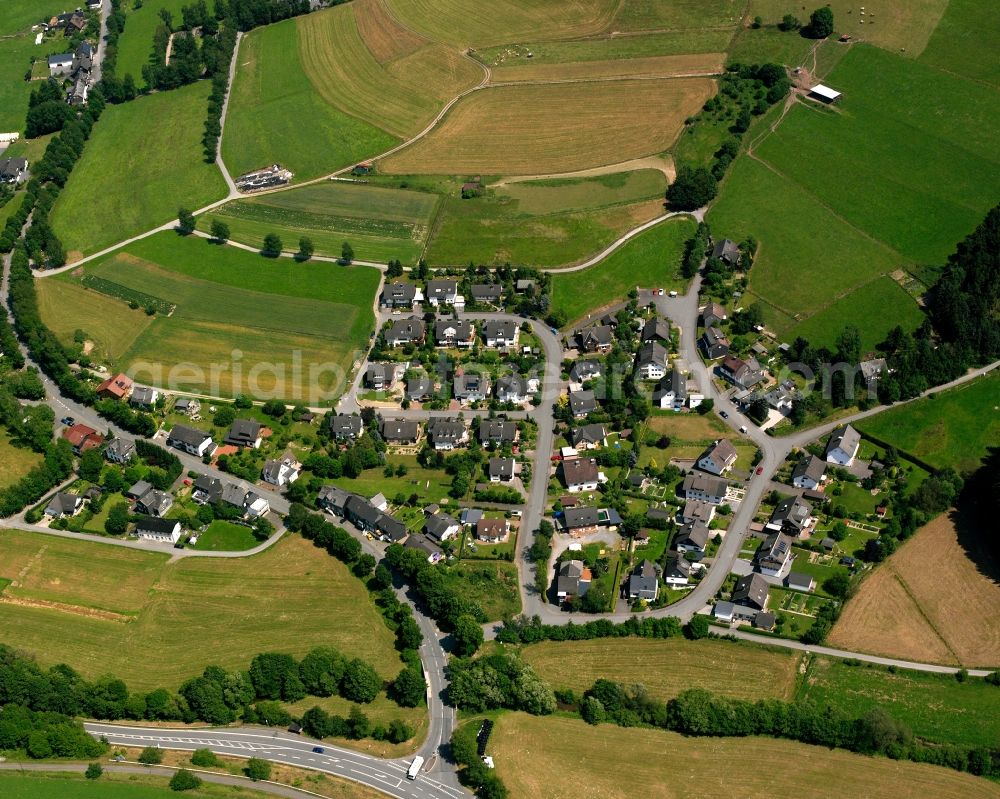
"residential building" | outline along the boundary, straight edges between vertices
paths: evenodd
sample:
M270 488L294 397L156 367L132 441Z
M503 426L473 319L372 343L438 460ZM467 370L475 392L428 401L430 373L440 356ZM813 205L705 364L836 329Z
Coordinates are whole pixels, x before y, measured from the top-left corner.
M221 501L223 489L224 485L220 479L206 475L201 475L196 478L192 488L192 499L199 504L215 504Z
M337 516L342 518L345 514L345 506L349 497L355 496L351 493L332 485L328 485L321 488L317 496L317 504Z
M765 610L767 606L769 585L759 574L751 573L740 578L735 585L732 595L732 603L737 606L736 615L746 618L756 616L756 612ZM752 612L749 616L738 608L744 608Z
M505 419L496 418L492 419L482 419L479 428L479 442L484 445L501 445L505 443L512 443L517 440L519 431L515 422Z
M93 47L89 42L85 41L80 43L74 55L73 72L85 71L89 73L93 65Z
M657 566L648 560L644 560L635 567L630 576L628 582L628 599L633 600L645 600L653 603L658 597L659 582Z
M434 417L427 422L426 429L429 442L435 450L444 451L449 451L455 448L467 445L469 441L468 430L464 422L458 419L441 417Z
M354 441L360 438L364 433L364 424L360 415L354 414L335 414L330 417L329 425L331 434L336 441Z
M581 560L566 560L557 565L556 593L558 601L561 605L568 599L585 595L590 586L592 576L590 571Z
M299 476L300 465L291 453L286 453L282 458L269 460L265 462L262 472L263 480L267 483L281 488L296 481Z
M733 444L727 439L718 439L699 457L697 464L698 468L715 475L721 475L728 471L736 462L738 455Z
M71 106L81 106L86 104L89 93L89 76L86 72L80 71L72 86L67 93L67 103Z
M181 538L181 524L176 520L160 518L152 516L142 516L136 521L133 534L141 539L155 541L161 543L176 544Z
M594 423L581 426L572 430L570 434L570 440L574 448L579 449L593 449L607 445L607 433L604 424Z
M380 539L392 543L397 543L406 539L409 534L409 530L403 522L382 511L376 522L376 527Z
M789 535L797 536L810 526L812 519L812 505L800 497L796 496L782 500L774 510L766 526L767 530L781 531Z
M425 375L407 379L405 393L406 398L412 402L421 402L426 400L434 394L434 383L429 376Z
M509 482L514 479L515 467L515 462L513 458L490 458L488 465L488 473L490 481L495 483L500 482Z
M845 425L834 430L828 442L825 452L826 461L845 467L852 465L859 449L861 436L851 425Z
M612 349L614 341L614 329L610 326L602 325L585 328L577 332L577 337L579 349L583 352L592 352L607 353Z
M200 430L183 425L175 424L168 435L167 445L187 452L197 457L202 457L212 454L216 447L210 435Z
M869 388L873 388L882 375L889 371L885 358L878 358L862 361L859 365L864 381Z
M688 402L687 377L675 367L661 381L653 396L653 405L662 409L682 410Z
M434 279L429 281L428 280L426 293L427 301L433 306L438 307L444 305L456 305L458 298L458 285L455 280L445 279Z
M575 418L583 418L597 410L598 406L595 394L592 390L569 391L569 402L572 413Z
M456 375L453 380L453 397L460 402L470 404L476 402L484 401L488 398L490 390L490 381L488 375L471 372L460 375Z
M385 333L385 342L388 347L396 347L411 344L422 344L426 335L426 325L419 317L412 316L407 318L392 321Z
M23 158L8 158L4 159L0 159L0 183L19 185L27 179L28 173L28 161Z
M129 464L136 455L136 446L134 440L119 438L110 441L104 452L105 457L108 461L119 464Z
M395 445L412 445L417 443L420 433L420 428L416 421L397 419L386 419L381 422L379 430L382 437L387 443Z
M687 475L682 484L682 490L685 498L689 500L697 500L716 505L721 504L725 501L728 490L728 484L726 480L692 472Z
M129 400L131 405L144 409L150 409L154 407L159 399L160 395L156 389L144 386L134 387Z
M647 320L644 324L641 333L641 340L645 343L653 341L657 341L665 343L670 341L670 325L668 321L660 317L654 317Z
M727 355L719 366L718 371L723 378L734 385L747 390L751 389L764 380L764 375L759 363L754 357L744 360L733 355Z
M159 518L165 516L174 504L174 499L170 494L160 490L151 488L136 500L135 508L138 512L146 514L150 516Z
M60 54L49 55L47 61L50 74L51 77L57 77L69 75L73 71L74 53L64 53Z
M83 497L77 495L64 492L59 492L54 495L45 508L44 513L46 516L56 519L76 516L82 509L84 505L84 501Z
M587 535L597 531L603 524L599 508L577 506L563 510L563 521L566 532L576 535Z
M478 523L479 519L483 518L484 514L482 510L473 508L463 508L460 513L460 523L464 525L469 525L474 526Z
M698 560L705 555L706 548L711 537L711 532L707 524L699 519L685 524L680 527L674 539L673 548L686 555L692 555L694 560Z
M231 446L251 448L257 449L261 446L262 440L261 432L262 428L261 424L255 420L245 419L237 419L232 424L225 436L224 443Z
M537 282L533 279L517 279L515 285L515 289L516 293L522 293L533 292Z
M582 359L574 362L569 371L570 380L575 383L581 384L589 380L593 380L599 378L602 374L602 364L599 360L589 359Z
M426 556L429 563L435 564L441 560L444 556L442 550L438 547L428 538L421 534L414 534L409 536L404 545L405 548L418 550Z
M147 493L152 490L153 486L148 482L144 480L139 480L123 492L127 499L138 500Z
M725 308L717 303L713 302L708 302L701 311L700 316L702 326L706 328L719 327L721 323L728 318Z
M498 402L505 403L521 404L528 400L529 396L528 384L527 380L517 375L510 374L499 377L496 384L496 397Z
M805 454L794 467L792 474L792 483L796 488L815 489L821 485L825 476L826 463L821 459L811 454Z
M435 320L435 342L438 347L459 348L470 348L475 343L475 325L468 320L462 319L445 318Z
M347 499L344 505L344 518L360 530L374 535L377 531L377 525L382 513L368 501L361 497L352 494Z
M686 560L683 554L678 552L670 552L666 560L663 575L663 579L666 584L672 587L679 587L688 586L692 568L690 563Z
M174 402L173 410L177 413L186 415L190 417L196 415L200 410L200 403L198 399L186 397L180 397Z
M396 282L384 286L381 298L381 305L385 308L405 308L412 309L416 303L422 301L423 297L422 292L414 285L409 283Z
M699 346L707 360L714 360L723 357L729 353L730 342L718 327L713 326L706 328L699 340Z
M81 454L91 449L100 447L103 443L104 437L91 427L80 423L77 423L63 430L62 437L69 442L73 450L77 454Z
M502 285L498 284L473 284L471 287L471 295L474 302L484 304L498 305L501 301L502 297Z
M426 516L425 521L425 531L427 535L437 541L444 541L458 536L460 532L461 527L458 521L449 515L444 513L434 513Z
M715 506L707 502L696 500L687 500L678 514L678 519L682 526L699 522L705 525L709 525L714 517L715 511Z
M377 391L390 390L394 384L396 379L396 364L385 362L368 363L365 375L365 384L370 388Z
M812 592L816 584L815 580L811 575L799 572L789 572L785 580L785 584L789 589L804 592Z
M516 346L519 336L519 326L513 319L489 319L483 325L482 334L486 347L502 349Z
M505 542L508 537L510 529L509 522L505 519L498 519L480 518L476 524L476 537L479 541L492 544Z
M668 354L666 349L656 341L650 341L640 347L636 357L636 371L639 378L645 380L659 380L665 376L667 369L667 362Z
M761 574L774 577L783 577L789 572L793 557L793 541L791 537L783 533L774 533L766 538L757 551L755 558L755 565Z
M572 493L584 491L597 491L600 477L596 459L592 458L572 458L561 462L563 478L568 490Z
M125 373L120 373L112 377L108 377L98 385L96 392L99 397L106 399L120 400L127 399L132 392L133 388L133 382Z
M718 259L732 267L739 266L741 259L741 253L737 244L729 239L725 239L714 244L712 252L712 258Z

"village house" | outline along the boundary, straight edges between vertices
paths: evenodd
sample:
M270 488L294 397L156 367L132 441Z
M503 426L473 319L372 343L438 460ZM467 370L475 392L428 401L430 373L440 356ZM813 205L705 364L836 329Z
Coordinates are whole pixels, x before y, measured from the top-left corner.
M759 363L752 357L746 361L733 355L727 355L718 368L719 375L737 387L750 390L765 379Z
M520 294L529 293L529 292L533 293L536 286L536 282L534 279L527 278L515 280L515 292Z
M390 391L396 380L396 367L394 363L380 362L369 363L365 375L365 383L367 387L377 391Z
M870 390L874 390L880 377L889 371L885 358L878 358L861 361L858 365L866 385Z
M768 522L765 526L767 530L781 531L792 536L799 536L812 524L812 505L800 497L796 496L782 500L774 510Z
M79 455L89 450L100 447L103 443L104 437L92 428L81 423L77 423L63 430L61 437L69 442L74 452Z
M601 515L599 509L591 507L572 507L563 510L563 524L566 532L578 536L588 535L597 531L602 525Z
M166 519L150 516L142 516L136 520L133 534L138 538L162 543L175 544L180 540L182 532L180 521L170 519Z
M260 448L262 441L261 431L263 426L255 420L245 419L237 419L233 423L224 437L224 444L244 448Z
M711 257L722 261L730 267L736 267L740 264L742 255L737 244L729 239L725 239L715 243L712 250Z
M470 372L465 374L455 376L453 380L453 398L462 403L469 404L486 400L489 396L490 388L490 382L487 375Z
M166 515L174 504L174 498L168 493L157 489L151 488L138 497L135 504L136 511L154 517L160 518Z
M650 341L639 348L635 361L637 376L643 380L659 380L666 375L668 354L666 349L656 341Z
M657 600L659 587L658 572L658 567L649 560L642 560L631 573L628 582L628 599L633 600L644 600L648 602L653 602Z
M406 399L412 402L422 402L431 397L434 393L435 389L433 380L429 377L424 375L407 379L405 393Z
M707 524L700 520L696 520L682 525L678 530L673 543L674 549L687 555L694 556L692 560L698 560L705 555L706 549L711 536L711 532Z
M580 597L586 594L590 586L592 578L590 570L579 560L568 560L557 564L556 594L558 602L561 604L571 598Z
M417 443L420 433L420 428L416 421L397 419L386 419L381 422L379 430L381 436L386 443L399 446L413 445Z
M811 454L805 454L798 462L792 471L792 482L795 487L806 489L817 489L824 480L826 466L823 460Z
M74 56L73 52L60 54L49 55L47 60L49 71L51 77L62 77L71 74L73 70Z
M726 356L729 352L730 343L728 339L718 327L712 326L706 328L699 340L699 346L707 360L714 360Z
M0 183L18 185L25 181L28 175L28 161L23 158L8 158L4 159L0 159Z
M600 477L596 459L592 458L573 458L562 460L561 465L564 481L568 490L572 493L597 491Z
M438 347L453 348L469 348L473 346L475 339L475 325L468 320L462 320L447 318L435 320L435 342Z
M654 341L665 343L670 341L670 325L668 321L660 317L654 317L647 320L642 327L641 336L642 343L646 343Z
M774 577L783 577L788 573L793 559L792 538L784 533L774 533L766 538L758 549L755 556L755 565L761 574Z
M499 349L516 347L519 337L519 328L516 322L510 319L489 319L483 325L482 334L486 347Z
M84 503L83 497L77 495L64 492L58 492L52 498L47 505L44 511L44 515L54 519L70 517L74 517L83 509Z
M589 359L583 359L574 362L570 369L569 374L570 380L574 383L581 384L587 381L596 379L600 377L602 373L602 364L599 360Z
M206 475L199 475L193 483L191 496L192 500L199 504L215 504L221 501L223 489L223 484L220 479Z
M110 441L104 452L105 458L110 462L123 465L130 463L136 455L136 446L133 440L121 438L117 438Z
M436 451L449 451L455 448L467 445L469 440L468 430L464 422L458 419L442 417L434 417L426 424L426 432L430 443Z
M612 349L614 341L614 329L606 324L584 328L576 333L579 349L583 352L596 352L604 354Z
M381 307L392 309L399 309L404 308L412 310L415 305L423 301L423 294L417 286L409 283L395 282L384 287L381 297Z
M826 461L845 467L852 465L859 449L861 436L852 426L848 425L834 429L828 442L825 452Z
M89 79L89 74L93 66L93 47L89 42L85 41L80 43L74 54L73 71L75 73L83 72L88 74L86 77Z
M728 483L723 479L715 477L709 477L703 474L692 472L687 475L682 484L682 493L686 499L706 502L717 505L725 501L728 490Z
M344 505L344 518L360 530L372 534L377 533L377 525L382 512L364 498L351 494L347 499Z
M479 442L483 445L491 445L495 446L513 442L517 440L519 433L516 423L505 419L494 418L481 420L479 428Z
M428 538L421 534L414 534L409 537L404 544L404 548L417 550L426 556L428 563L435 564L440 561L444 556L442 550L438 547Z
M683 409L688 401L687 376L682 373L675 367L663 378L654 392L652 400L655 407L677 411Z
M173 407L174 413L182 414L191 417L199 413L201 407L198 398L180 397L175 402Z
M292 454L286 453L279 459L266 460L262 472L262 478L267 483L281 488L294 482L298 479L301 466Z
M202 457L212 454L216 447L210 435L200 430L183 425L175 424L168 435L167 445L187 452L197 457Z
M454 305L458 304L458 285L455 280L447 279L433 279L427 282L426 299L432 306L437 307L445 305Z
M713 504L699 500L687 500L684 505L678 512L677 519L680 524L686 525L700 522L706 526L710 524L715 514L715 507Z
M515 462L513 458L500 458L496 457L490 459L488 465L488 474L490 481L494 483L505 482L509 482L514 479L515 469Z
M393 348L410 344L421 344L424 340L426 333L426 327L424 323L419 317L413 316L404 319L392 320L385 334L386 345Z
M606 446L607 442L607 433L604 424L594 423L581 426L572 430L570 434L570 440L574 448L579 449L595 449L602 446Z
M709 302L703 308L700 313L700 317L701 323L704 328L718 328L722 322L727 320L728 317L725 308L719 304L714 302Z
M592 390L584 390L582 391L573 391L569 392L569 403L574 418L584 418L591 413L597 410L597 403L595 395Z
M810 593L814 590L816 584L815 580L811 575L799 572L790 572L785 579L785 586L792 590Z
M738 454L730 440L726 439L718 439L700 456L697 462L697 467L702 470L714 475L721 476L733 466L738 458Z
M403 540L409 536L409 531L406 525L401 521L387 513L381 512L376 523L376 527L380 540L393 543L397 543Z
M332 485L328 485L320 488L317 497L317 505L322 508L339 517L343 517L345 513L345 505L350 496L354 496L351 493Z
M474 302L482 304L498 305L501 301L502 297L502 286L499 284L473 284L471 287L471 295Z
M99 397L105 399L122 400L128 398L132 392L133 388L133 383L131 379L122 372L112 377L108 377L97 386L96 392Z
M690 563L685 559L684 555L678 552L672 552L667 555L662 576L663 580L668 586L676 588L687 586L689 583L692 567Z
M735 585L732 594L732 603L736 606L734 616L738 618L750 619L755 618L758 612L767 610L769 584L759 574L751 573L740 578Z
M437 541L441 542L458 536L461 530L459 522L450 515L443 513L426 514L424 528L427 536Z
M330 417L329 425L332 437L337 441L354 441L360 438L364 433L364 424L362 418L356 414L335 414Z
M521 404L529 398L529 394L528 381L518 375L508 374L498 378L496 385L496 398L498 402L505 403Z
M144 386L138 386L133 389L129 401L131 405L146 410L152 409L156 404L160 397L159 391L153 388Z
M486 543L494 544L505 542L509 536L510 528L509 522L505 519L496 519L482 518L477 521L475 527L477 540Z

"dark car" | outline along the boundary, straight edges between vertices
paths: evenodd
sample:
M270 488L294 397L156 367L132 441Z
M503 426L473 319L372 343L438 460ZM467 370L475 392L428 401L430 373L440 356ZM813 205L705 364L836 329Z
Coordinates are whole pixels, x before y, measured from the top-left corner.
M730 416L729 415L728 412L724 410L720 410L720 414L721 418L726 419Z
M312 748L312 752L320 754L323 754L325 751L323 747L319 746L316 746Z
M60 423L66 426L71 426L75 424L75 418L67 416L61 419Z

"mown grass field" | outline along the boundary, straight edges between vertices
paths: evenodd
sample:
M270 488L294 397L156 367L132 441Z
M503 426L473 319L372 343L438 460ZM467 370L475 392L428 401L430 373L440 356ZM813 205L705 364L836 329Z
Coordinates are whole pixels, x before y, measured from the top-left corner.
M401 138L412 136L425 127L445 103L460 92L477 84L484 76L482 68L453 48L429 41L413 52L384 64L379 61L366 44L361 31L370 32L373 25L367 22L360 25L356 20L363 15L381 15L381 10L370 11L379 0L369 0L356 4L350 3L297 18L298 45L303 66L316 91L329 105Z
M764 738L691 738L660 730L624 729L608 725L590 726L578 719L559 717L538 717L515 713L503 715L495 726L487 751L496 760L497 772L510 791L511 799L529 799L543 795L552 799L626 799L640 794L651 799L701 799L705 797L791 797L806 795L814 799L839 799L844 796L884 796L887 785L896 799L919 799L931 795L945 799L983 799L1000 795L1000 788L988 781L940 767L875 758L788 741ZM788 767L766 768L760 764L784 764Z
M42 462L42 456L29 449L15 446L11 441L10 437L5 430L0 430L0 489L7 487L17 482L33 468Z
M342 267L318 263L297 264L289 259L271 260L235 248L215 245L199 238L162 233L88 265L88 272L128 288L151 293L178 306L170 317L159 315L133 340L129 349L115 360L115 366L136 370L138 377L162 386L172 371L172 388L232 395L242 390L255 395L273 394L285 399L319 400L341 389L358 350L366 343L373 325L372 304L379 277L376 271L365 267ZM222 364L213 377L211 364ZM76 279L68 273L62 279L72 283ZM122 313L132 313L121 302Z
M93 359L115 361L123 356L136 340L155 320L140 309L131 309L121 301L87 288L80 284L47 278L36 282L40 313L46 324L64 344L72 345L76 331L82 330L93 344L91 355Z
M740 21L745 9L745 3L740 0L676 0L666 3L655 0L632 0L622 4L611 26L612 30L628 31L645 30L680 30L692 28L735 27Z
M899 669L894 673L880 667L850 666L839 660L816 657L810 661L801 690L801 697L820 706L832 705L859 717L875 704L912 729L915 735L931 741L969 746L979 746L1000 736L1000 692L979 678L960 683L952 676Z
M611 0L501 0L491 5L489 14L483 14L481 5L472 0L385 0L390 12L406 27L416 30L431 39L460 47L485 47L537 36L542 32L550 39L575 38L601 32L611 21L618 2Z
M1000 65L994 57L996 43L1000 38L1000 19L994 14L984 14L982 5L975 0L949 0L945 11L920 57L923 62L942 69L963 75L974 80L987 82L996 87L1000 86Z
M653 169L643 169L634 171L579 178L547 179L506 183L497 187L496 192L500 197L508 197L517 201L516 210L523 213L539 215L572 211L592 210L649 199L661 198L666 188L666 179L661 171Z
M858 46L851 49L826 80L845 94L834 110L819 109L812 102L792 108L775 131L755 148L756 154L818 198L854 226L890 246L909 260L921 263L942 263L953 250L956 242L973 230L1000 193L1000 156L985 132L1000 126L1000 108L995 91L872 47ZM913 224L914 219L926 219L930 224Z
M382 622L363 585L338 561L297 536L290 536L259 555L236 560L186 559L168 565L168 556L17 531L0 533L0 548L3 576L18 580L5 590L0 615L5 642L32 652L44 663L66 662L91 679L109 672L124 679L132 690L146 690L161 686L173 689L211 663L228 668L246 668L252 655L262 651L286 651L300 656L315 645L328 644L369 661L386 680L394 676L401 666L392 635ZM57 608L40 606L46 602L60 603ZM129 621L106 618L113 614Z
M214 520L205 531L199 534L197 543L192 547L197 550L212 551L241 551L251 549L259 543L255 538L250 528L221 520Z
M995 579L1000 567L984 540L982 524L963 519L952 512L938 517L921 529L865 580L856 596L849 601L829 637L832 646L905 659L929 661L969 667L995 667L1000 661L1000 635L995 622L1000 606L1000 586Z
M703 688L723 695L752 700L763 698L791 699L795 688L795 676L800 657L798 653L712 640L689 641L680 639L658 640L626 637L611 644L607 641L545 642L523 648L521 657L555 688L568 688L581 692L590 688L598 678L641 684L657 699L667 700L690 688Z
M225 183L215 164L205 164L201 142L209 84L203 82L175 90L159 93L106 109L54 207L50 218L69 255L91 253L172 220L180 207L198 208L226 195Z
M499 67L492 70L491 83L566 80L578 80L615 77L680 77L694 75L721 73L726 54L720 52L642 57L638 58L585 61L574 63L538 63L532 58L531 63Z
M60 12L63 7L57 0L5 0L3 7L4 12L3 19L0 23L0 33L5 35L23 31L43 20L47 21L53 15Z
M667 150L680 132L684 119L693 114L714 92L714 81L705 77L661 80L630 80L572 84L524 85L491 88L471 94L459 101L431 134L379 164L382 171L395 174L491 174L528 175L570 171L628 160ZM647 113L633 114L635 107L643 107Z
M405 455L390 453L386 457L386 464L394 466L405 465L408 471L404 476L385 477L382 468L365 470L356 478L339 478L331 482L342 488L369 498L380 492L392 502L399 494L406 498L416 492L423 504L440 503L446 500L451 483L451 478L444 470L428 469L418 466L416 455Z
M49 0L27 3L22 0L15 0L14 8L10 9L5 1L0 19L0 64L0 132L19 131L23 135L30 93L40 83L24 81L25 74L31 70L33 58L43 61L51 54L66 52L66 41L61 34L45 39L39 46L34 44L35 34L30 31L31 25L63 10L63 6ZM48 75L47 67L44 74Z
M152 50L154 34L159 26L163 24L160 15L161 8L171 13L176 25L180 24L182 19L181 12L183 6L191 4L185 0L145 0L140 8L134 8L135 4L126 5L127 12L125 29L119 38L116 73L123 78L128 74L132 74L137 86L143 86L142 69L149 61Z
M99 781L86 780L82 774L0 774L0 790L7 799L36 799L40 797L55 799L167 799L177 794L169 789L167 777L139 776L106 772ZM201 787L184 793L193 799L212 797L230 797L234 799L263 799L267 794L241 787L203 783Z
M979 467L988 447L1000 441L1000 373L994 371L987 376L950 390L897 408L890 409L860 423L859 429L916 456L938 468L952 467L960 472L971 472Z
M570 323L582 319L590 312L624 297L635 286L647 288L658 287L683 289L683 281L676 276L685 243L695 232L695 224L691 219L681 218L665 221L634 237L597 265L581 271L552 275L552 306L554 310L563 311Z
M297 19L291 19L255 30L243 38L237 58L238 68L232 89L222 143L222 152L228 169L235 175L278 163L292 170L299 181L316 177L389 149L398 139L355 117L333 108L323 100L305 72L298 44Z
M342 241L350 241L357 259L381 261L397 259L413 265L419 257L426 241L430 221L439 199L432 194L341 182L323 182L291 190L228 204L199 218L199 228L208 232L213 219L220 219L230 226L232 240L259 247L268 233L275 232L281 237L286 249L296 249L301 236L310 237L318 254L340 257Z

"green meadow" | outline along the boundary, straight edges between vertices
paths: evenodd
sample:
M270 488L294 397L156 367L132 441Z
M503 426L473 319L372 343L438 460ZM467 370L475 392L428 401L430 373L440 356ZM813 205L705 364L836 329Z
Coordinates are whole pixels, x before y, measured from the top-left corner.
M982 3L977 0L949 0L947 7L919 60L932 66L1000 87L1000 59L996 58L997 44L1000 40L1000 17L994 13L986 13Z
M119 38L116 74L123 78L128 74L132 74L137 86L143 86L142 69L149 61L152 50L154 34L162 23L160 12L165 9L170 13L175 21L175 25L181 23L181 7L192 4L187 0L145 0L138 9L133 2L127 13L125 29Z

